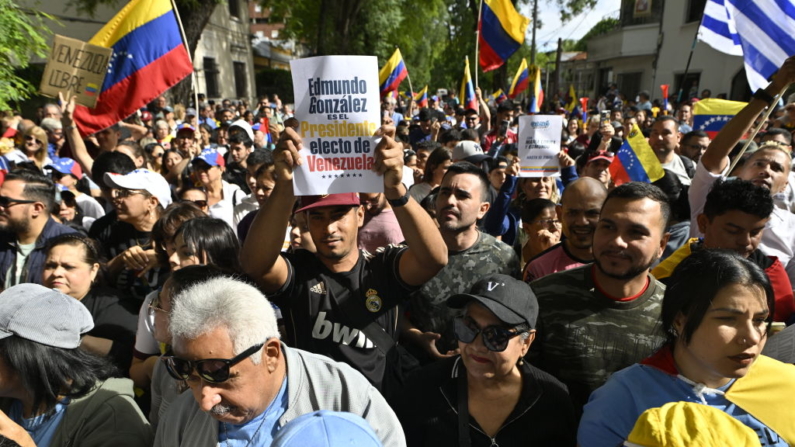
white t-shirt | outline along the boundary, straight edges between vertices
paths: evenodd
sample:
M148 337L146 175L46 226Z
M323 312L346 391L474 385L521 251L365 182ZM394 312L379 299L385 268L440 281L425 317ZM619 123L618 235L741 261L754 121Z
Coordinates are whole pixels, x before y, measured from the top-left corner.
M97 219L105 215L105 211L103 207L99 204L97 200L90 196L86 194L81 194L75 197L76 202L80 207L84 216L91 217Z
M759 248L763 253L769 256L776 256L784 266L791 283L795 284L795 214L774 205L773 211L763 233ZM704 167L702 161L699 161L689 191L689 199L691 211L691 228L690 233L691 237L700 237L704 236L699 232L696 217L703 212L707 194L716 180L724 177L728 170L728 165L723 174L713 174Z
M242 201L245 195L238 185L222 181L222 189L223 199L215 204L209 207L209 215L214 218L217 218L225 221L231 228L235 229L233 221L234 207Z

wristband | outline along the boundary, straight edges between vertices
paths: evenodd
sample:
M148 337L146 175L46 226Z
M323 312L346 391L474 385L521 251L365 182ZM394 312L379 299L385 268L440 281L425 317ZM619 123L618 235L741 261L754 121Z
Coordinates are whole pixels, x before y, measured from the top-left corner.
M406 194L401 197L397 199L387 199L388 203L394 208L402 207L408 203L410 196L407 188L406 190Z
M771 96L770 94L763 89L759 88L752 96L754 98L765 102L769 105L767 106L772 106L774 101L775 101L775 97Z

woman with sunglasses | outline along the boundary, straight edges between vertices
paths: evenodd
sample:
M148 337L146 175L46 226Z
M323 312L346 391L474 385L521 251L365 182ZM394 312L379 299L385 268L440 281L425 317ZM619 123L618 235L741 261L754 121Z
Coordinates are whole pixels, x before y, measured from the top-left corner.
M151 239L151 231L163 211L171 202L171 192L167 182L162 176L146 169L137 169L125 175L106 173L104 178L105 184L112 188L113 202L118 221L109 227L107 241L104 254L108 261L109 283L118 290L127 292L132 297L142 301L147 294L160 287L165 280L166 269L160 266Z
M453 295L446 303L450 308L463 309L463 315L454 321L460 355L434 363L417 372L406 384L401 399L394 405L410 446L496 446L504 447L533 445L550 446L573 446L576 427L574 412L565 386L550 375L530 365L523 360L534 338L538 306L535 296L527 284L506 275L495 274L486 277L475 283L468 294Z
M661 327L666 341L660 350L640 363L613 374L605 385L593 392L584 410L578 434L581 447L618 446L629 434L641 414L648 409L679 401L700 403L721 410L754 430L763 446L780 446L795 445L795 412L791 403L795 390L795 366L781 363L761 354L767 339L774 312L774 295L767 276L758 266L732 251L704 250L693 253L678 265L668 283L662 304Z
M46 132L40 127L34 126L27 129L24 133L21 144L18 149L12 151L5 155L9 162L16 164L28 162L33 162L40 171L52 161L48 155L48 138Z
M104 286L101 262L99 256L98 243L90 238L73 233L59 236L49 241L42 278L42 285L55 289L81 302L89 311L94 321L94 328L83 336L80 347L102 357L106 357L116 365L120 371L127 371L130 366L135 335L138 307L133 303L122 299L116 290Z

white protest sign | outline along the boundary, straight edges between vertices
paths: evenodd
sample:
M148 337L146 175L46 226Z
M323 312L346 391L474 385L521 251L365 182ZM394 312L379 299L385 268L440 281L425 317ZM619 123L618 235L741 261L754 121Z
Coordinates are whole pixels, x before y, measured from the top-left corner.
M377 58L373 56L324 56L291 61L291 66L295 99L295 116L300 122L299 133L304 143L300 154L304 163L294 173L294 191L297 196L352 192L383 192L383 178L372 171L375 160L374 152L377 139L372 136L380 125L379 83Z
M517 144L520 163L520 177L543 177L560 176L558 156L561 147L562 117L558 115L529 115L519 117L519 136Z

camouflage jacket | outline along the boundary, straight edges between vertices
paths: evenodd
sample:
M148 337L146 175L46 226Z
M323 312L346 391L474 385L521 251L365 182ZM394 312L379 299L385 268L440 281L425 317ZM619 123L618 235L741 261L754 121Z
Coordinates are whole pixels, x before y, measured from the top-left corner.
M535 281L530 284L538 299L539 313L536 338L531 347L531 362L566 383L578 415L592 391L604 384L611 374L640 361L650 355L662 345L663 339L658 327L665 286L649 274L649 286L640 296L630 301L616 301L603 294L595 284L592 275L593 263L582 267L552 274Z
M473 284L486 275L497 273L506 274L518 278L520 273L519 259L511 247L488 234L481 232L478 240L471 248L458 252L449 252L447 265L433 278L410 296L410 318L412 323L423 332L435 332L441 334L442 338L436 342L440 352L457 348L457 343L454 335L452 321L457 311L447 308L445 301L451 295L467 292Z

